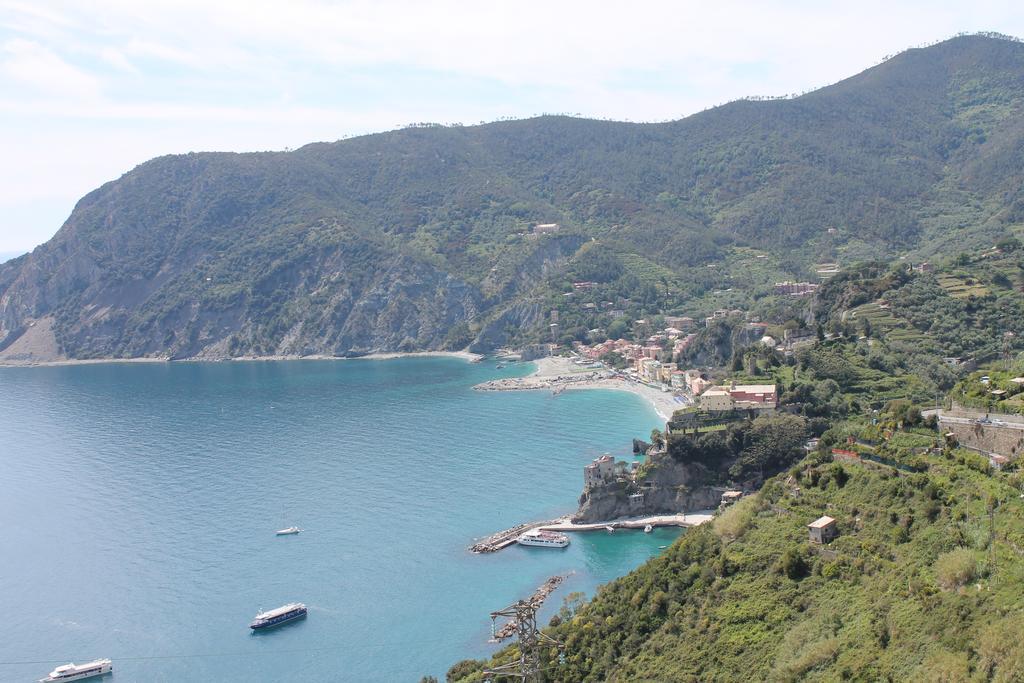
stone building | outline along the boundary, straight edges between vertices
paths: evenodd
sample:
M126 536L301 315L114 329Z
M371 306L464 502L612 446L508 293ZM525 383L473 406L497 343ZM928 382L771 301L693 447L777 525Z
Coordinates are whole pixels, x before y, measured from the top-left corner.
M614 459L610 454L605 454L596 459L591 463L584 467L584 488L589 489L609 483L615 479L616 468Z
M809 530L809 540L814 543L823 544L829 542L838 536L838 529L836 525L836 520L828 516L823 516L807 525Z

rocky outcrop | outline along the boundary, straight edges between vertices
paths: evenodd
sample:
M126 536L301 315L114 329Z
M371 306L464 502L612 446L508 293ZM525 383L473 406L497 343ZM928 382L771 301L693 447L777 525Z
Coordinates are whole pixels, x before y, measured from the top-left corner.
M529 329L537 325L542 319L542 310L539 303L527 301L511 305L487 323L481 330L468 349L475 353L486 353L506 345L510 339L512 330Z
M664 514L674 514L687 511L717 508L726 488L708 483L711 478L708 471L699 465L678 463L662 451L649 453L649 461L634 475L622 474L599 484L585 487L579 501L579 508L572 521L580 523L591 523L614 520L618 518Z

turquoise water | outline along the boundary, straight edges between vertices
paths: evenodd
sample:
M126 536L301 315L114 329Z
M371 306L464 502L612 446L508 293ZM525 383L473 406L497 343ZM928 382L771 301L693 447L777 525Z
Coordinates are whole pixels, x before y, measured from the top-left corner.
M470 390L478 381L527 371L444 358L413 358L387 361L124 364L0 370L0 610L0 681L36 680L56 664L107 656L115 659L115 679L126 681L416 681L425 673L439 676L456 660L489 654L489 612L527 595L553 573L576 572L549 600L545 621L569 591L586 591L632 569L674 538L675 531L576 534L568 550L514 547L494 555L468 554L471 539L528 520L554 516L574 509L585 462L608 450L626 457L632 436L647 434L658 422L653 410L632 394L611 391L487 393ZM253 635L246 626L256 612L295 600L310 605L307 620ZM294 524L308 530L298 536L274 537L274 530Z

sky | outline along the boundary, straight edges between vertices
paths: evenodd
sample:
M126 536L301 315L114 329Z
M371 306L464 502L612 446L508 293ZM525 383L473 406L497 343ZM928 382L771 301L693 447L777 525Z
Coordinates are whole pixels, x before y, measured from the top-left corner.
M280 150L423 122L472 124L502 118L557 113L636 121L673 120L743 96L792 94L822 87L874 65L887 56L961 32L992 31L1024 37L1024 13L1018 0L832 2L827 0L611 2L588 0L489 2L360 0L351 2L232 0L91 0L87 3L38 0L0 0L0 258L32 249L57 231L81 196L157 155L195 151Z

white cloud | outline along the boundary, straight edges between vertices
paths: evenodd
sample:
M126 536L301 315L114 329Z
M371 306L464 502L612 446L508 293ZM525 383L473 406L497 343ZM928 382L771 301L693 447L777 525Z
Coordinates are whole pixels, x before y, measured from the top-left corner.
M123 51L109 47L104 47L99 50L99 56L104 62L121 71L136 74L140 72L129 60L126 56Z
M29 90L46 95L89 100L97 98L100 93L99 79L87 72L65 61L48 48L33 41L17 38L7 41L0 49L0 73Z

